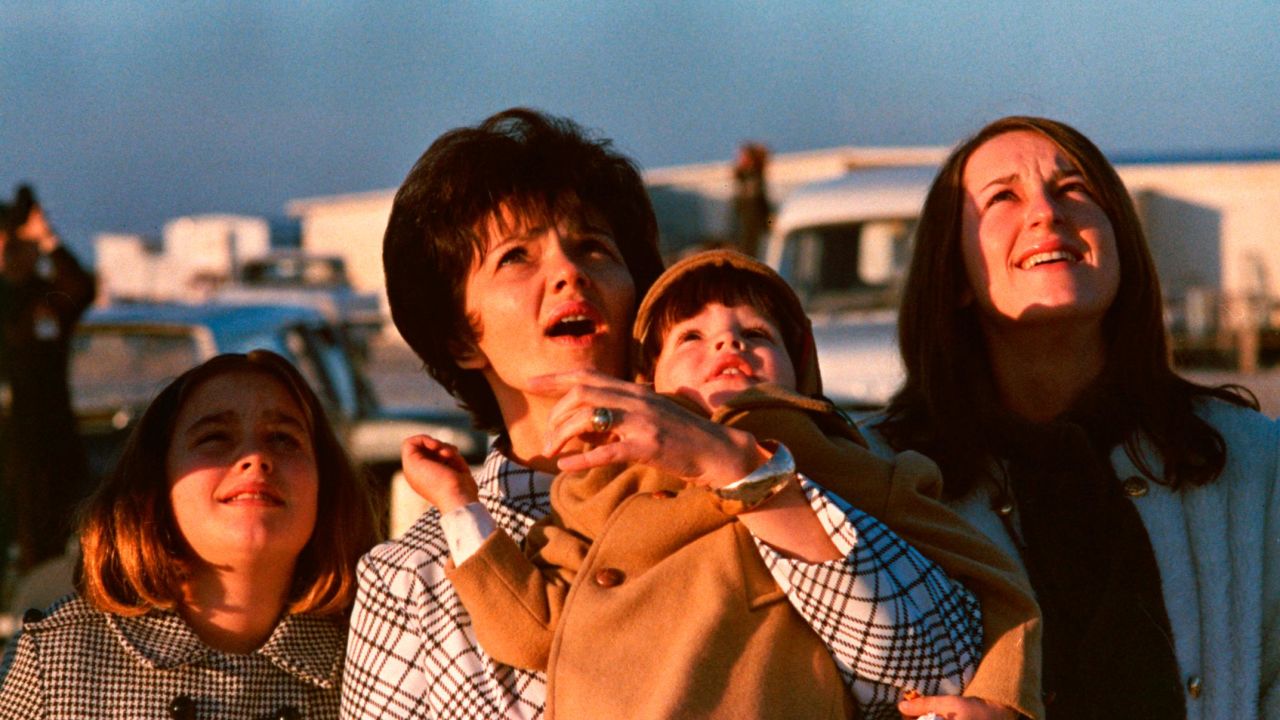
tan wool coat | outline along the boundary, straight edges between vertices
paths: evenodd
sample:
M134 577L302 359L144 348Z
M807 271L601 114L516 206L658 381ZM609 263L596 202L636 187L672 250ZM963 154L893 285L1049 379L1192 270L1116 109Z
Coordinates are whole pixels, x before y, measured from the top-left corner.
M853 717L857 710L826 648L777 587L746 528L716 508L708 492L646 468L613 466L557 477L551 491L552 514L532 528L524 551L500 530L449 576L474 623L477 639L492 658L504 663L548 672L548 718L627 717L821 718ZM778 440L792 451L799 471L885 524L975 594L982 607L985 656L964 694L1003 704L1035 719L1045 715L1040 696L1040 614L1025 576L1017 564L940 500L942 483L936 464L913 452L886 461L870 453L860 435L821 396L821 382L808 321L789 287L774 272L736 252L713 251L676 263L655 284L638 310L634 338L641 347L652 327L652 302L685 273L713 263L745 270L791 301L790 317L777 319L804 338L795 365L798 392L762 385L733 398L711 419L752 432L758 440Z

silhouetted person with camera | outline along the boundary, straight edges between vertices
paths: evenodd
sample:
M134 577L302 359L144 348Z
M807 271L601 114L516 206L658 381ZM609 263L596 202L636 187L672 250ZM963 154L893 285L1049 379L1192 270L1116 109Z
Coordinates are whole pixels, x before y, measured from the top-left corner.
M71 405L68 383L68 363L71 337L77 322L95 297L96 280L62 244L29 186L22 186L10 207L0 206L0 415L4 419L0 434L4 488L8 496L1 528L5 562L10 541L17 540L19 573L24 573L42 562L62 555L68 540L75 506L88 490L88 464Z

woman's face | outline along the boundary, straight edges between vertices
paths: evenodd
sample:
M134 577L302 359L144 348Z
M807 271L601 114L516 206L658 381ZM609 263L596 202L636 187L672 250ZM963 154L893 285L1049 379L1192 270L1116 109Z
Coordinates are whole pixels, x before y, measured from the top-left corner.
M964 204L962 227L962 253L967 279L985 324L995 325L1077 321L1100 324L1116 296L1121 275L1112 224L1081 173L1052 140L1032 131L1014 131L989 139L970 156L963 173Z
M187 398L176 419L165 462L172 508L178 529L198 561L209 566L235 566L267 560L289 567L308 542L316 522L319 483L314 451L305 413L291 394L277 379L263 373L237 372L216 376L201 383Z
M630 320L635 307L635 286L608 224L597 212L568 212L547 220L516 217L507 212L507 223L488 223L486 248L473 264L465 287L465 309L478 337L475 347L459 355L460 367L482 370L502 407L511 397L524 395L528 378L586 368L621 377L626 370Z

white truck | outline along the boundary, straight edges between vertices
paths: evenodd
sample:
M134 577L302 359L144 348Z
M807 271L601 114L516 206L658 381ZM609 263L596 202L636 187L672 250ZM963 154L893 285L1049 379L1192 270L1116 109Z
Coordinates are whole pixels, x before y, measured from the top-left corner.
M1120 164L1117 168L1134 197L1160 274L1168 321L1177 358L1185 363L1238 364L1242 371L1280 359L1280 160L1238 160L1234 161ZM871 407L887 402L904 377L896 346L896 309L909 261L915 225L937 165L913 165L852 170L842 176L797 187L780 203L762 258L793 285L813 319L825 389L831 398L850 408Z

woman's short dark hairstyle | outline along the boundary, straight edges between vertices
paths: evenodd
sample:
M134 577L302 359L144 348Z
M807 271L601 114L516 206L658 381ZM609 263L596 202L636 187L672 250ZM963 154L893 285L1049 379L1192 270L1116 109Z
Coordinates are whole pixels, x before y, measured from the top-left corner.
M486 223L502 219L502 208L524 218L553 217L579 206L601 213L608 222L636 287L636 297L641 297L662 269L655 215L638 170L629 159L614 150L609 140L590 137L575 122L520 107L493 115L477 126L453 129L436 140L417 161L397 192L383 243L383 262L392 321L431 375L469 411L477 427L495 432L504 426L494 394L479 371L459 368L455 354L472 346L477 338L465 310L465 286L473 261L484 250Z
M181 598L181 584L188 570L189 551L177 525L170 503L166 459L178 415L187 400L206 380L232 373L255 373L275 379L289 392L305 413L314 450L319 483L315 529L296 561L288 612L342 616L354 603L357 561L378 539L371 497L362 476L353 471L347 455L333 432L320 401L300 374L285 358L264 349L248 353L219 355L186 372L166 386L150 404L129 437L116 468L85 505L80 526L82 560L77 585L81 594L99 610L122 615L141 615L154 608L173 608Z
M1221 436L1192 411L1197 396L1213 396L1241 404L1249 403L1232 389L1202 387L1178 377L1172 369L1163 320L1162 296L1153 259L1133 201L1114 167L1089 139L1066 123L1038 117L1010 116L992 122L951 152L928 191L917 228L913 254L899 312L899 340L907 381L892 401L880 429L897 449L917 449L931 455L942 467L949 496L963 495L983 471L992 451L985 425L975 421L974 413L990 404L991 378L976 303L965 300L972 297L961 251L965 167L972 154L989 140L1009 132L1024 131L1038 134L1052 141L1077 168L1113 227L1120 270L1119 290L1103 321L1106 361L1101 381L1131 399L1138 426L1152 438L1165 461L1167 482L1176 487L1183 483L1202 484L1214 480L1226 457ZM1136 445L1129 445L1130 455L1139 460Z

